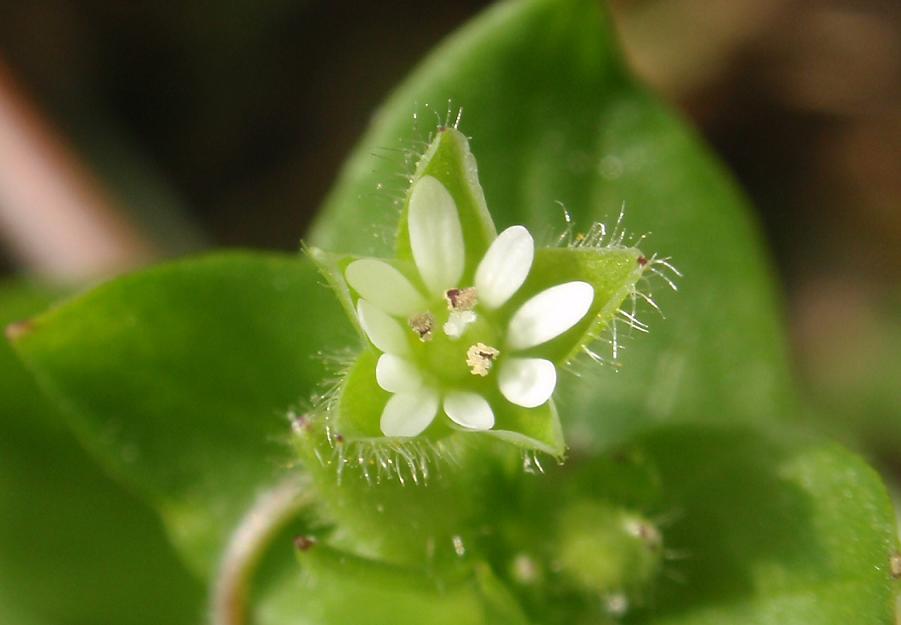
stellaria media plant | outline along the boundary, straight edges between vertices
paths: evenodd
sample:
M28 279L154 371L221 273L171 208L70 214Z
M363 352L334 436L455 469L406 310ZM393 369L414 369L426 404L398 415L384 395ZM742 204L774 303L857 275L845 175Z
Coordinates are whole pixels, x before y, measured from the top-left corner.
M431 447L418 442L436 443L458 432L483 432L526 449L562 457L565 449L559 414L552 400L559 369L580 353L593 354L588 345L597 341L624 301L634 299L645 270L656 271L654 265L667 262L649 260L637 249L623 244L624 232L611 233L609 240L595 234L570 245L538 248L526 226L512 225L497 234L478 179L476 160L464 135L457 128L442 126L419 160L404 203L394 259L332 255L315 248L310 251L367 344L323 409L330 438L348 445L358 441L378 452L393 445L404 447L403 455ZM397 470L412 470L412 478L429 456L427 452L419 462L391 461ZM369 457L364 463L380 469L382 463ZM622 312L634 327L639 323L631 314Z
M0 476L0 619L15 623L342 625L636 624L891 625L900 568L892 507L878 476L857 456L802 430L773 284L744 200L723 170L676 119L628 75L602 9L591 0L524 0L499 4L440 47L386 103L343 170L306 240L304 255L229 251L161 265L102 284L39 313L53 298L35 288L9 287L1 295L4 322L17 321L7 332L27 371L5 350L0 361ZM651 236L639 243L591 225L616 222L624 203L628 230ZM673 257L682 274L675 293L662 279L675 277L649 250ZM460 130L445 114L448 98L467 109Z

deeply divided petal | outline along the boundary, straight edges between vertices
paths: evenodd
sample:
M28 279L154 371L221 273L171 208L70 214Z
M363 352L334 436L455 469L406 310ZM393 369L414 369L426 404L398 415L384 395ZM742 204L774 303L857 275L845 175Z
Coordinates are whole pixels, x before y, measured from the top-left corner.
M594 297L593 287L586 282L576 281L562 284L546 289L525 302L513 316L508 326L507 343L509 348L519 350L539 345L556 337L568 330L581 320L589 310Z
M397 355L386 353L380 356L376 366L376 376L377 382L382 389L394 393L399 393L415 391L421 387L423 382L421 374L413 362Z
M378 307L364 299L359 299L357 306L357 312L360 323L364 331L372 343L381 351L399 355L406 355L409 351L409 346L405 332L401 324Z
M488 430L493 427L495 419L493 411L485 398L476 393L455 391L448 393L444 400L444 412L452 421L465 428L478 431Z
M366 258L354 261L345 269L345 277L352 288L363 297L390 314L408 317L425 308L425 301L419 292L399 270L387 263L377 259Z
M389 399L383 410L380 421L380 429L386 436L395 437L413 437L419 435L430 425L438 411L439 397L436 391L427 387L423 387L415 391L398 393Z
M408 227L413 258L423 280L433 295L441 295L448 289L457 285L463 273L465 258L464 242L459 214L454 200L442 183L432 176L423 176L414 183L411 193L408 214Z
M475 277L475 285L480 302L488 308L497 308L504 304L520 287L528 275L534 256L534 242L531 235L524 226L512 226L503 231L492 243L478 267Z
M500 390L506 399L512 403L527 408L532 408L542 405L551 397L556 385L557 376L554 364L547 360L536 358L511 358L503 363L500 369L498 381Z

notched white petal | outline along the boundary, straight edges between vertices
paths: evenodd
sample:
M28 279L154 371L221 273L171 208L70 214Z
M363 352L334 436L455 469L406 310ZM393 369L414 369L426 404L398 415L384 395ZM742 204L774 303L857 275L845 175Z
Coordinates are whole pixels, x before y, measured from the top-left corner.
M438 411L439 397L433 389L422 387L416 391L399 393L392 396L386 404L381 416L380 423L381 430L386 436L395 437L413 437L419 435L430 425Z
M404 355L409 352L409 346L405 332L401 324L382 310L365 299L359 299L357 307L358 318L364 331L374 345L383 352Z
M548 360L535 358L513 358L504 362L500 369L498 381L500 390L506 399L512 403L527 408L533 408L543 404L551 397L556 385L557 377L555 365Z
M551 287L539 293L524 303L514 315L508 327L507 342L510 349L525 349L541 344L558 336L572 327L582 319L591 307L594 295L593 287L586 282L574 281Z
M505 229L492 243L478 267L475 278L475 286L483 305L489 308L496 308L504 304L522 285L529 273L534 257L534 242L532 236L525 227L517 225Z
M414 183L410 197L408 216L409 235L413 258L423 280L433 295L438 295L457 284L463 272L465 257L464 243L459 213L453 198L441 182L431 176L423 176Z
M378 259L365 258L351 262L345 271L345 276L350 286L363 298L368 300L389 314L407 317L425 308L425 299L401 272L391 265Z
M421 374L413 362L397 355L386 353L380 356L376 366L376 380L381 388L392 393L398 393L414 391L420 388L423 382Z
M494 424L494 413L485 398L478 394L470 392L457 392L449 392L444 399L444 411L449 418L460 426L471 430L482 431L491 429Z

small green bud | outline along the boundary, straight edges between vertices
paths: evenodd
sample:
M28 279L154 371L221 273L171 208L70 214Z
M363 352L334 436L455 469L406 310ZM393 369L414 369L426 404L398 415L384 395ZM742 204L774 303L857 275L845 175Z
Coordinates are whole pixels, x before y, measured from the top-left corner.
M632 597L647 587L660 572L663 560L663 538L657 526L638 513L607 503L583 501L564 509L559 518L559 565L562 572L584 591L596 592L607 597L621 594Z

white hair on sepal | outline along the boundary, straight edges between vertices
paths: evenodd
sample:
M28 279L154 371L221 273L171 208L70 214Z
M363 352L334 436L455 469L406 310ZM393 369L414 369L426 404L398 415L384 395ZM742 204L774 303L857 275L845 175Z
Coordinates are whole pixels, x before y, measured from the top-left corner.
M537 449L521 448L522 468L525 473L535 475L542 475L546 472L541 460L542 456L550 461L556 462L557 466L562 466L565 462L565 453L558 456L553 455Z
M440 474L440 466L444 463L458 464L458 452L455 437L436 441L421 439L401 440L383 439L373 439L348 441L339 434L332 433L329 439L332 443L332 454L328 457L319 459L325 467L331 466L335 468L337 481L340 485L345 471L356 471L368 484L373 485L395 481L402 486L410 485L414 486L427 485L433 475Z
M381 202L387 201L393 210L391 219L368 224L372 238L387 246L393 246L397 235L396 224L401 215L413 177L420 160L432 142L438 130L445 127L459 128L463 113L463 107L458 107L454 112L453 101L448 99L447 110L443 119L438 111L427 103L422 106L415 104L411 117L412 124L410 138L398 139L398 146L379 146L370 151L371 156L393 165L394 172L387 175L387 179L377 182L374 188L361 194L361 198ZM433 115L435 119L435 125L427 124L427 131L421 124L421 108Z
M395 480L402 485L423 485L428 483L430 478L444 463L459 464L459 442L456 437L435 441L424 439L387 439L347 440L335 425L343 383L354 361L355 351L349 348L327 353L320 353L316 355L325 365L328 373L312 396L287 413L294 436L323 436L327 445L323 446L311 440L310 449L321 466L334 468L337 483L341 484L346 471L356 471L369 485Z
M590 365L602 365L620 368L619 355L625 350L624 339L631 339L634 332L649 333L649 325L640 319L641 309L650 309L665 319L664 313L652 295L658 279L673 290L678 290L676 282L682 275L667 256L662 258L654 254L649 257L641 256L638 261L644 269L641 276L600 333L588 335L588 340L580 346L579 352L562 365L568 372L580 378ZM630 233L626 227L626 205L623 201L612 228L603 222L594 222L586 231L578 232L571 214L562 202L557 202L563 213L564 229L556 236L556 246L574 248L612 249L639 248L651 235L650 231L640 234ZM622 332L620 326L624 326L628 332Z

